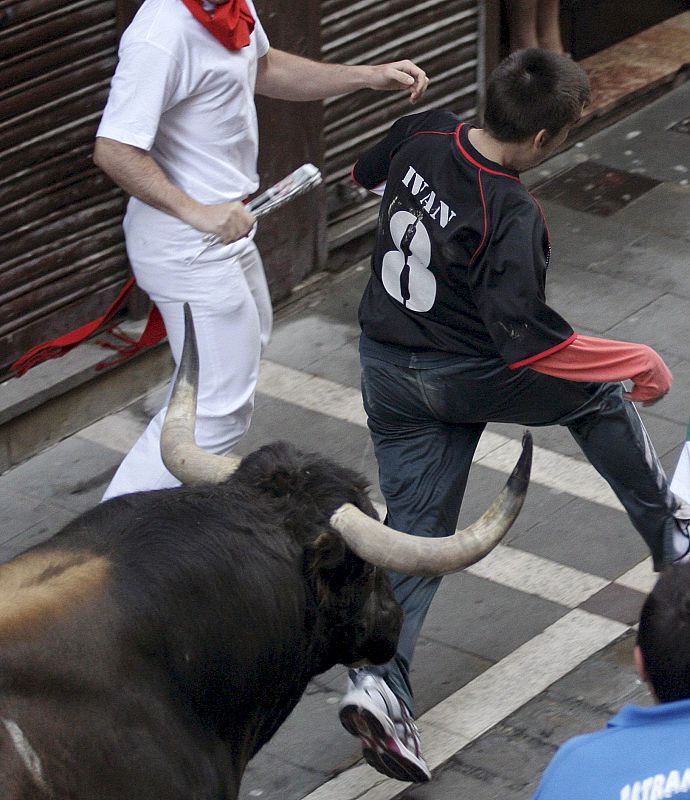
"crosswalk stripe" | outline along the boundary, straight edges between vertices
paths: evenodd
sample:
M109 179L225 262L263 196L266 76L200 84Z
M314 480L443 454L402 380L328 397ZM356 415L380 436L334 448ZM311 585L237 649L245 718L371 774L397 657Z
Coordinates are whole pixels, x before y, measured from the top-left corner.
M472 574L570 608L575 608L608 585L611 581L575 569L509 546L500 545L483 559L466 570Z
M258 387L259 394L362 427L366 427L366 418L359 390L266 360L262 364ZM588 463L535 446L531 481L542 486L621 511L621 505L607 484ZM78 436L106 446L126 454L144 428L144 423L119 413L101 420L82 430ZM517 440L486 430L482 436L473 460L478 464L505 474L510 474L519 455L521 446Z
M617 578L615 582L644 594L648 594L652 589L658 577L658 573L653 571L652 560L650 556Z
M366 418L359 389L352 388L269 361L263 360L258 387L260 393L278 400L291 403L305 409L353 424L366 427ZM621 505L609 487L589 463L555 453L540 447L535 447L531 480L537 484L621 511ZM484 431L474 458L474 462L509 475L517 460L521 447L520 442L492 431Z
M573 609L610 584L609 580L566 566L545 558L500 543L498 546L480 561L469 567L465 571L482 578ZM381 520L385 517L386 509L382 503L373 503ZM638 582L641 582L645 573L643 568L639 573ZM626 585L634 589L632 576ZM651 558L645 566L651 572Z

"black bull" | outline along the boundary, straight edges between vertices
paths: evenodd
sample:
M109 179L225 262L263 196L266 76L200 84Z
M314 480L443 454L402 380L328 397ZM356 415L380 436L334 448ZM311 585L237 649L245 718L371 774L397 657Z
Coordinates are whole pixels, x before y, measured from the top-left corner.
M334 510L353 507L375 517L361 477L318 456L304 455L282 442L264 447L244 459L236 472L218 483L121 496L102 504L75 520L53 539L0 567L0 799L15 800L229 800L237 797L241 776L248 762L292 711L310 679L337 663L386 662L395 652L402 616L383 570L360 558L367 553L334 528ZM513 504L510 518L491 546L505 533L520 507L528 479L530 442L525 440L521 460L503 492Z

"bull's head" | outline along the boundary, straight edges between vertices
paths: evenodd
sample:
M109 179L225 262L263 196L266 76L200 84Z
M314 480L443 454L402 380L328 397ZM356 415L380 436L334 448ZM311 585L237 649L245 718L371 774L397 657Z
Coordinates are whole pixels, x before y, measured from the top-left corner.
M270 499L268 506L277 517L287 537L299 545L302 555L301 563L308 595L317 613L309 617L316 630L311 639L317 649L310 653L309 663L329 668L334 663L353 664L364 661L377 664L388 662L395 653L402 620L402 612L395 599L385 571L364 561L349 548L343 538L328 524L333 509L346 501L371 517L377 517L367 491L367 483L361 475L317 454L303 452L287 442L274 442L261 447L242 459L232 479L237 483Z
M395 656L404 614L395 598L386 571L364 561L353 553L341 537L333 532L325 532L316 540L311 568L320 589L320 603L319 624L324 634L315 638L322 643L328 642L330 653L320 652L319 656L326 661L328 666L335 662L353 666L364 663L381 664L388 662Z
M405 574L423 576L439 576L460 570L483 558L505 535L521 509L526 493L531 465L532 446L530 433L524 433L522 453L503 490L482 517L467 528L450 536L433 538L405 535L388 527L365 513L353 503L345 503L334 510L330 519L330 526L337 531L354 553L371 564ZM180 365L161 436L161 451L163 460L170 472L185 484L218 483L229 477L237 468L239 460L233 457L210 454L197 446L194 436L198 377L198 356L190 307L185 303L185 342Z

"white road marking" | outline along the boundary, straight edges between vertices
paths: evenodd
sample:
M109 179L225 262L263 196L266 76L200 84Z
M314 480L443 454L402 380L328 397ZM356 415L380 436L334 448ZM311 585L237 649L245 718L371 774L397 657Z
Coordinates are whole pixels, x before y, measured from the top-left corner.
M107 447L117 452L125 454L129 451L146 427L146 422L134 417L125 410L101 419L78 432L78 437Z
M575 608L608 585L610 581L509 546L499 545L486 557L466 570L472 574L571 608Z
M566 456L535 446L530 481L554 490L622 511L622 506L609 486L589 463ZM486 430L482 436L482 441L486 439L485 446L494 443L495 447L485 456L475 455L474 462L506 474L511 472L521 451L521 442Z
M627 631L627 625L578 609L574 609L517 649L425 714L421 720L451 732L456 732L470 740L474 740L586 659Z
M465 570L479 577L570 608L575 608L608 585L609 580L566 566L545 558L500 543L496 548L480 561ZM381 520L386 512L385 504L373 503ZM630 588L637 588L627 583Z
M366 428L366 418L359 390L266 360L261 365L258 392L272 398L352 424ZM535 446L531 481L545 487L609 507L622 510L619 502L607 484L588 463ZM80 431L79 437L108 447L118 452L127 453L146 426L145 422L134 418L125 411L111 415ZM490 431L485 431L475 454L474 462L505 474L510 474L522 448L519 441Z
M366 419L360 391L328 380L264 360L262 364L258 387L260 393L285 402L353 424L366 427ZM596 503L620 510L621 505L609 487L589 463L555 453L535 446L531 480L546 487ZM520 441L486 430L475 454L474 462L509 475L517 460L521 447Z
M640 592L647 594L651 591L659 576L653 569L651 557L648 557L637 565L616 579L617 583Z
M356 425L366 427L366 416L363 408L360 390L266 360L262 360L257 391L272 398L291 403L305 409L329 416Z

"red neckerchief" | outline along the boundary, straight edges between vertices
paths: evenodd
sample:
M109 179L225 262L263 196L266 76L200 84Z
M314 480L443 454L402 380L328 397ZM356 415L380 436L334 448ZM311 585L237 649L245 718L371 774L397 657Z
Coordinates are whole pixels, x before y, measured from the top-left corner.
M217 6L210 12L204 9L202 0L182 0L194 17L219 41L230 50L238 50L250 44L250 35L254 28L255 22L246 0L230 0Z

